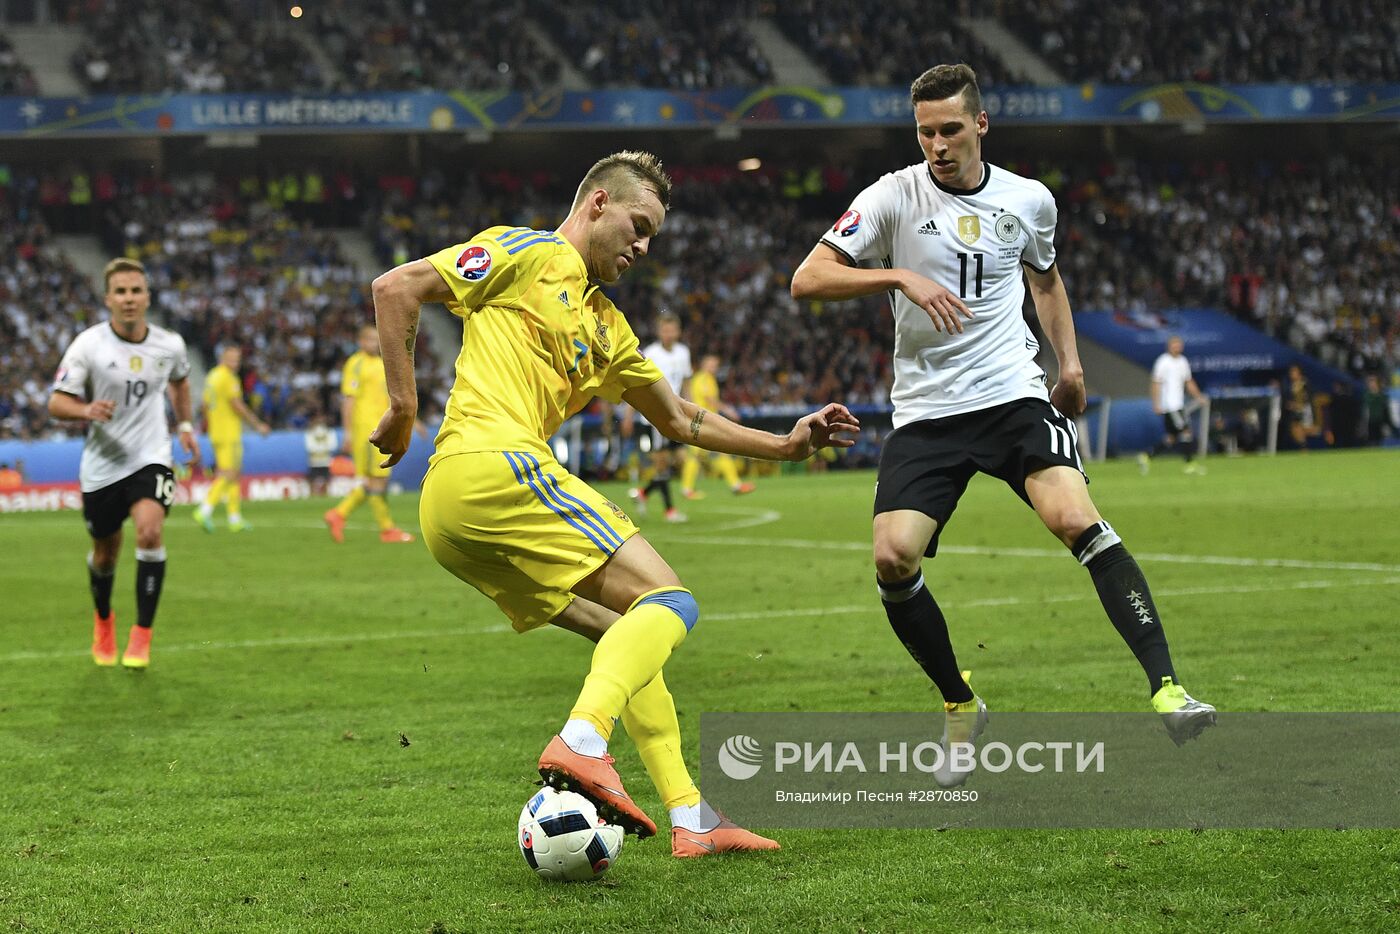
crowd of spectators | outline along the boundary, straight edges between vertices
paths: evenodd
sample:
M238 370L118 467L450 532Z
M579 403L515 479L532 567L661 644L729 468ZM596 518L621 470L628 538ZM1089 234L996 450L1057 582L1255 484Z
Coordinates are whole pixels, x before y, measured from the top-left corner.
M999 19L1068 80L1114 83L1151 83L1185 81L1228 83L1264 82L1400 82L1400 7L1389 0L1195 0L1182 3L1123 3L1112 0L995 0L993 9Z
M38 89L32 71L19 59L9 38L0 32L0 96L12 95L27 96L36 94Z
M197 0L175 3L153 0L90 0L68 11L86 30L86 40L73 56L73 68L87 89L93 93L230 92L314 92L331 88L335 77L322 71L302 41L284 5L266 0Z
M864 84L905 86L928 68L941 62L967 62L976 70L983 85L1015 84L1024 77L1003 63L975 34L962 27L956 19L973 11L969 0L933 8L916 0L887 0L878 4L842 4L813 0L773 0L771 5L775 21L784 34L822 66L835 84Z
M14 185L10 178L0 185L0 252L6 258L0 264L0 438L31 439L47 435L55 430L47 415L47 400L62 354L76 334L105 316L101 302L84 275L80 274L54 243L49 229L36 208L35 189Z
M599 86L633 86L693 90L772 83L772 65L745 26L745 20L757 14L755 0L692 0L686 3L667 4L646 0L617 0L608 4L579 4L561 0L527 0L531 17L551 34L559 48L590 81Z
M1060 206L1061 268L1075 307L1143 311L1192 306L1222 307L1328 364L1354 375L1391 368L1400 360L1400 167L1380 159L1369 166L1339 157L1322 163L1154 163L1124 160L1068 173L1055 167L1038 173L1055 190Z
M560 86L562 55L594 86L699 89L772 83L773 66L747 26L755 19L769 19L839 84L901 85L939 61L967 61L989 86L1025 80L1016 63L990 51L970 23L992 15L1068 80L1117 83L1204 82L1400 82L1400 6L1383 0L1192 0L1186 3L1118 3L1111 0L995 0L990 6L965 0L933 10L915 0L888 0L879 4L843 4L812 0L616 0L608 4L580 4L562 0L507 0L479 9L446 0L335 0L308 4L297 18L278 0L196 0L176 5L153 0L53 0L58 16L85 28L88 37L72 64L87 87L93 92L351 91L404 90L536 91ZM33 79L0 40L0 92L33 93ZM538 29L553 38L554 51L534 39Z
M339 0L333 3L309 5L312 31L341 73L337 91L475 90L536 91L558 85L560 64L534 41L525 27L526 13L523 0L507 0L486 6L472 7L448 0Z
M54 251L38 212L87 210L99 217L111 251L141 257L150 267L157 311L208 359L221 341L236 340L247 349L255 401L274 425L301 425L316 411L333 411L338 367L352 346L354 328L371 317L366 285L374 272L350 265L326 225L362 216L383 268L433 252L495 224L552 229L567 208L576 180L549 173L504 170L454 173L432 171L359 177L343 172L274 172L237 178L51 174L10 179L4 203L7 253L18 259L3 271L6 432L36 431L44 419L33 402L43 394L61 348L101 300ZM1059 264L1074 308L1145 312L1192 306L1225 307L1263 330L1358 378L1375 372L1389 385L1400 357L1400 168L1395 165L1106 161L1099 165L1006 160L1003 165L1046 182L1060 203ZM693 352L720 354L727 398L740 405L797 406L837 396L857 405L887 400L893 329L883 296L842 303L794 302L787 291L791 272L859 187L889 166L742 171L731 166L674 167L673 208L645 263L610 290L645 340L660 308L680 313ZM420 349L421 396L429 408L441 407L451 384L451 348ZM73 187L76 176L97 193L91 204L75 207L56 195ZM35 327L36 307L58 316L59 328Z
M109 215L108 237L114 251L139 258L147 265L157 310L207 360L213 360L217 346L233 341L245 349L244 377L252 405L264 420L278 427L304 427L317 412L336 411L342 362L353 352L357 327L374 319L368 285L376 271L356 268L344 255L335 233L295 216L286 200L285 173L233 179L191 173L168 180L141 178L128 185ZM430 383L442 378L425 335L419 339L420 375Z

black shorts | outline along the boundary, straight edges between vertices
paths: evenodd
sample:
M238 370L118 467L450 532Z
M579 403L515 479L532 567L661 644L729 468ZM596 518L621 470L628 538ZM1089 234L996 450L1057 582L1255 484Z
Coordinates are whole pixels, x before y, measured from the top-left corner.
M96 491L82 494L84 519L89 533L95 539L105 538L120 530L135 503L144 499L154 500L162 505L167 515L174 500L176 486L173 472L170 467L152 464L119 481Z
M936 553L938 540L972 477L980 471L1003 480L1030 506L1024 483L1028 474L1048 466L1070 466L1084 473L1077 445L1076 424L1042 399L1026 398L965 414L914 422L900 427L885 439L880 459L874 509L875 514L905 509L922 512L938 522L938 529L925 551L930 558Z
M1183 435L1188 439L1191 435L1191 429L1190 422L1184 410L1164 412L1163 417L1164 430L1166 434L1174 436Z
M314 482L318 480L322 480L329 481L331 474L329 466L310 466L307 475L309 481Z

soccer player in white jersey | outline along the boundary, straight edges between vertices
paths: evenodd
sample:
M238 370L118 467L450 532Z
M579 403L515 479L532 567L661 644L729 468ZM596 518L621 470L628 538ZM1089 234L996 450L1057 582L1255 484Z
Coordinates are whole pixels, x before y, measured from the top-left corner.
M117 664L116 632L111 596L124 523L129 516L136 530L136 582L137 616L121 659L125 668L148 668L152 628L164 579L166 559L162 528L175 494L170 435L164 401L167 390L174 409L181 448L197 461L200 454L193 431L191 394L187 380L190 370L185 341L177 334L146 322L151 297L143 265L133 260L118 257L104 267L105 301L111 318L80 333L64 353L47 407L52 417L89 423L79 469L85 522L93 544L87 559L95 612L93 658L100 667Z
M1085 409L1085 389L1067 295L1055 265L1056 204L1044 185L982 161L981 142L989 127L973 69L961 64L935 66L912 83L911 96L923 161L885 176L863 191L796 270L790 287L795 299L841 300L888 291L896 321L893 431L883 446L875 495L873 533L878 587L892 628L942 693L946 715L945 744L953 744L963 760L987 722L986 708L958 667L944 617L924 583L921 558L935 555L938 541L972 475L981 472L1003 479L1089 571L1108 616L1146 671L1152 704L1179 745L1215 721L1215 709L1190 698L1179 685L1158 613L1140 568L1090 500L1071 418ZM1045 375L1035 361L1038 343L1023 320L1024 270L1039 319L1059 361L1059 380L1048 394ZM936 778L946 786L965 782L968 771L946 766Z
M1180 450L1186 462L1186 473L1204 474L1204 467L1194 463L1195 441L1186 409L1185 397L1188 391L1195 403L1204 402L1204 396L1194 380L1189 363L1184 354L1184 342L1180 336L1173 335L1169 338L1166 351L1158 357L1153 366L1150 387L1153 412L1163 417L1164 435L1158 451ZM1151 460L1145 452L1138 456L1138 462L1144 474L1148 472Z
M643 356L655 362L676 395L688 399L688 382L693 373L691 354L687 345L680 341L681 327L679 317L671 311L662 311L657 318L657 339L642 350ZM683 447L672 442L653 427L649 429L653 477L645 487L635 488L628 492L644 513L647 499L653 490L660 492L665 508L665 519L672 522L684 522L688 518L674 506L671 489L671 476L678 459L684 456ZM629 408L624 415L623 434L630 437L632 431L633 410Z

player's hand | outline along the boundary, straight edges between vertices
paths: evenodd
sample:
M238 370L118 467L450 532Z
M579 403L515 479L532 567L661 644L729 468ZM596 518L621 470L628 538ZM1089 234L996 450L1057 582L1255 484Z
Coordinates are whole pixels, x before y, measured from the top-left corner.
M927 313L936 331L950 333L963 333L962 317L971 320L974 316L963 301L946 288L916 273L907 272L907 280L900 290L908 299Z
M392 407L385 412L376 428L371 434L369 440L386 458L379 466L387 469L397 464L408 450L416 421L416 408L411 410L397 410Z
M853 446L855 442L854 435L860 432L859 420L843 405L832 402L817 412L801 418L788 435L787 444L789 450L788 459L795 461L802 461L824 447L836 447L845 448Z
M116 404L114 400L99 399L88 403L84 410L84 418L89 421L100 422L110 421L113 416Z
M201 457L200 449L195 434L191 431L181 431L178 435L178 441L181 448L190 458L190 463L195 466L199 465Z
M259 435L266 438L270 433L270 426L265 423L259 423L255 430L256 430Z
M1051 404L1060 412L1070 418L1075 418L1084 413L1086 406L1086 392L1082 374L1062 372L1050 395Z

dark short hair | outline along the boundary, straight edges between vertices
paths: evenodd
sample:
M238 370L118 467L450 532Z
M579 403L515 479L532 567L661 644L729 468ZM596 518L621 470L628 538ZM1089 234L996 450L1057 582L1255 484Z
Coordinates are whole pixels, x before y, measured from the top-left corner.
M146 272L144 265L137 260L125 257L117 257L108 262L104 268L104 291L110 291L110 279L113 274L124 272L135 272L145 276Z
M915 79L911 86L911 103L916 104L922 101L944 100L961 93L967 111L975 117L983 108L975 71L965 63L953 64L941 64L931 68Z
M633 186L649 187L654 191L663 207L669 209L672 181L664 170L660 159L651 153L642 151L621 151L605 157L594 164L583 178L572 206L577 207L588 193L601 188L609 192L610 196L622 196L628 194Z

